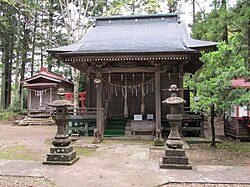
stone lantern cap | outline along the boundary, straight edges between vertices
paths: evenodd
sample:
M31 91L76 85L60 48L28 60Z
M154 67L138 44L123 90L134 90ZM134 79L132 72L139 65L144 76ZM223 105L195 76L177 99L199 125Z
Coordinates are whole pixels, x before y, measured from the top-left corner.
M71 106L71 102L67 100L57 100L53 101L53 102L48 104L49 106L56 107L67 107Z
M177 105L186 103L186 101L182 98L177 96L176 92L180 90L176 88L178 87L177 86L173 84L172 86L171 84L169 91L172 92L171 97L168 98L161 102L164 103L171 105Z
M54 101L53 102L48 104L49 106L56 107L67 107L71 106L71 102L67 100L64 99L65 94L66 94L64 89L63 88L59 88L57 95L59 96L59 99Z
M183 104L187 102L182 98L180 97L170 97L168 98L162 102L170 105L174 105Z

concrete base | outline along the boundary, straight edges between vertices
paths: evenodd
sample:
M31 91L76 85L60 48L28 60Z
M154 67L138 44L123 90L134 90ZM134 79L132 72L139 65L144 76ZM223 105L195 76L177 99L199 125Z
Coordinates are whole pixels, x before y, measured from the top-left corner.
M161 138L155 138L154 141L154 145L157 146L164 146L164 140Z
M162 160L162 163L160 163L160 168L167 169L192 169L192 166L188 164L188 159L185 154L185 150L183 149L172 149L166 148L165 151L165 155Z

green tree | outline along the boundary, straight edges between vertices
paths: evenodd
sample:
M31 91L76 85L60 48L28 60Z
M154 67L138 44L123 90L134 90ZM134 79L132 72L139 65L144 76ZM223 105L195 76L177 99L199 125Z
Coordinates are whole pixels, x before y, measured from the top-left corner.
M247 66L249 57L248 48L249 39L247 34L249 30L249 6L242 6L247 2L244 0L238 1L235 7L227 8L224 0L220 2L216 1L213 2L213 10L209 13L198 12L196 15L196 23L192 29L193 31L193 37L199 39L216 41L220 42L224 41L225 43L218 45L218 50L210 53L204 53L201 59L204 63L203 67L194 75L192 80L188 84L192 87L197 90L197 94L200 98L199 102L195 105L196 109L211 113L212 139L211 147L215 145L214 117L215 113L224 113L233 103L243 105L249 105L249 92L245 89L230 89L230 83L233 78L242 77L249 78L250 74Z
M151 14L159 13L163 11L161 4L166 3L169 9L169 12L172 13L177 11L179 7L179 4L180 0L115 0L108 3L108 9L106 14L109 15L120 15L127 14L136 15L144 13Z

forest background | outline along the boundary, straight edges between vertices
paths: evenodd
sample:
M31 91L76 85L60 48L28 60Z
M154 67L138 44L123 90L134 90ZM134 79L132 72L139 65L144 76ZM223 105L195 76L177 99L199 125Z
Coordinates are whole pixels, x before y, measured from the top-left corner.
M201 58L204 63L203 67L193 75L189 74L185 74L185 86L194 91L192 95L199 99L192 102L193 110L213 113L224 114L232 104L250 106L250 94L248 90L243 88L231 89L230 82L233 78L242 77L249 81L250 75L249 71L250 53L250 0L244 0L233 1L221 0L207 0L205 4L210 6L204 6L204 2L200 0L86 0L0 0L0 67L1 97L0 108L4 111L8 111L19 112L25 109L25 101L27 93L22 87L20 83L24 78L32 76L42 67L46 67L49 70L63 75L74 82L74 91L77 95L78 91L84 90L84 76L78 71L52 58L46 51L46 49L67 45L76 42L85 34L87 30L93 23L94 17L111 15L138 14L172 13L181 12L184 4L189 6L189 11L181 17L188 17L191 11L192 17L192 22L188 25L191 29L191 37L198 39L219 42L218 50L208 53L204 53ZM77 103L75 98L76 107Z

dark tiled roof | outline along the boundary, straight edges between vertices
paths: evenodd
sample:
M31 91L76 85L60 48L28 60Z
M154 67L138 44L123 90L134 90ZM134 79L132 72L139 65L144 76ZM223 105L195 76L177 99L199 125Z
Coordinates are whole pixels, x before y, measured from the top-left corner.
M145 53L158 52L163 53L182 52L197 52L193 49L199 48L204 49L214 47L218 43L198 40L195 40L190 37L187 31L186 25L178 20L178 15L173 14L169 15L157 15L117 17L105 17L97 18L95 26L88 30L84 37L76 44L54 49L49 49L48 52L55 53L61 53L69 52L72 54L90 54L103 53L101 54L110 53Z

